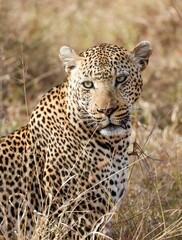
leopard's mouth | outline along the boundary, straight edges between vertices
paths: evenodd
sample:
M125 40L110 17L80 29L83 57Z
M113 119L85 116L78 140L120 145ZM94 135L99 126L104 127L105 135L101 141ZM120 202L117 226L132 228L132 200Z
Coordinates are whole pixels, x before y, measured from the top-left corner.
M125 134L126 132L130 127L130 123L128 119L127 118L127 122L126 120L121 122L121 125L117 125L111 122L106 126L101 129L100 132L100 133L104 135L111 136L115 135L116 136Z
M126 124L121 125L117 125L112 123L109 123L106 127L102 128L108 131L112 131L110 132L117 130L118 128L122 128L126 130L127 127Z
M109 123L106 127L102 128L107 131L113 131L117 130L117 129L122 127L122 126L111 123ZM125 127L124 126L124 128L125 128Z

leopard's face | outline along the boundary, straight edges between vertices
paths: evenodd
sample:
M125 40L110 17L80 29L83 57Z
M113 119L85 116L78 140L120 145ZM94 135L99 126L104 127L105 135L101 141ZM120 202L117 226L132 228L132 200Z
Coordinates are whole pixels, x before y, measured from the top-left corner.
M130 127L130 122L129 118L133 103L138 99L142 90L142 82L141 71L144 69L148 62L148 58L151 53L150 43L146 42L142 42L131 52L129 52L123 48L116 46L117 45L104 44L89 49L79 55L77 55L74 51L67 47L62 48L60 56L64 61L67 73L69 74L70 93L70 98L71 104L74 104L75 113L84 123L88 128L92 128L95 130L100 131L101 134L109 136L120 135L124 135ZM137 48L137 53L134 51ZM137 54L142 56L137 57ZM68 55L71 56L68 60Z

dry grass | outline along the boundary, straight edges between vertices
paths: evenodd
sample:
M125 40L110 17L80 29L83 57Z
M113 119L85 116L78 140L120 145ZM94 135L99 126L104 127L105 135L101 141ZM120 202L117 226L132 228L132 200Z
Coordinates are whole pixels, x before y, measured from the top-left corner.
M148 69L144 74L145 84L142 96L133 114L133 126L134 130L133 143L135 155L131 157L131 170L130 185L127 196L118 214L119 223L115 226L118 232L118 239L133 240L180 240L182 233L182 162L182 102L181 98L182 94L182 55L182 0L156 0L150 1L142 0L134 1L118 0L114 1L106 0L91 1L87 0L54 0L24 1L0 0L0 135L6 134L26 123L31 112L43 93L63 80L64 76L58 57L59 48L63 45L69 45L79 51L101 42L115 43L130 48L140 41L147 39L152 43L154 50ZM134 151L131 144L130 152Z

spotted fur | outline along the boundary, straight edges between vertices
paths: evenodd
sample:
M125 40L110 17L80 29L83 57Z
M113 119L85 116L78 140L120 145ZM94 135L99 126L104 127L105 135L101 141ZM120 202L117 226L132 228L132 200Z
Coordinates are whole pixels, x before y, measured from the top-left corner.
M112 230L112 215L119 206L126 189L128 178L127 174L128 162L127 150L131 131L130 114L132 106L139 97L142 90L142 83L141 72L146 66L152 51L149 41L142 41L130 52L116 45L104 44L90 48L80 54L65 46L60 49L60 56L68 76L62 85L53 88L42 98L32 114L29 123L24 127L8 136L1 138L0 143L0 226L0 234L15 240L19 233L22 238L32 235L35 227L41 216L46 216L48 222L46 231L50 239L56 236L60 239L98 239L98 232L111 236Z

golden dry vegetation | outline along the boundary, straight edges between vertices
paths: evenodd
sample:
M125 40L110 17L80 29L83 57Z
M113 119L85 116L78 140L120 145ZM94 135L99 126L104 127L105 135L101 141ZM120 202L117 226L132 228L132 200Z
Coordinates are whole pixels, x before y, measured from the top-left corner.
M78 51L102 42L114 43L130 49L141 40L149 40L152 44L154 50L148 68L144 74L144 89L140 100L136 106L132 117L133 121L133 143L130 147L130 183L127 195L117 216L118 222L115 227L118 233L118 239L125 240L182 240L182 98L182 0L176 0L129 0L117 0L113 1L107 0L26 0L0 0L0 135L5 135L25 124L28 120L31 112L42 95L53 86L59 84L64 78L64 73L58 58L59 47L63 45L68 45Z

